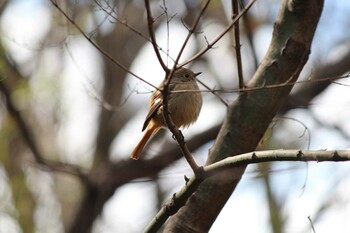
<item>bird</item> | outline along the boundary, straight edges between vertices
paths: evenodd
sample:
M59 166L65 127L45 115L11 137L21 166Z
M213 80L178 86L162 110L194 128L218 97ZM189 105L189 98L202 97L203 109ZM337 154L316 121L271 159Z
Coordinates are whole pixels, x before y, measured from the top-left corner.
M168 111L174 124L177 128L189 126L197 120L201 110L202 104L202 96L195 78L202 72L196 73L187 68L180 68L175 70L168 87L169 94L168 97ZM158 87L158 88L151 96L149 103L149 110L144 122L142 129L145 133L132 152L130 158L137 161L140 157L145 146L151 137L155 135L161 128L166 128L167 126L163 111L163 93L159 90L163 90L166 80L164 80ZM181 91L176 93L175 91Z

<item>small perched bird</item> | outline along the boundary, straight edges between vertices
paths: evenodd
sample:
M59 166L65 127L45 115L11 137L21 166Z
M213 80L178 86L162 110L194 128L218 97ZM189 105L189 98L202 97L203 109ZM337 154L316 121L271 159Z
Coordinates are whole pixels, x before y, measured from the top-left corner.
M188 126L196 121L199 115L202 105L202 97L195 77L201 73L195 73L186 68L180 68L174 72L173 76L168 87L170 92L175 91L182 91L178 93L170 93L168 96L168 109L172 120L176 127ZM149 104L149 111L147 115L143 126L142 131L146 130L142 138L133 151L130 158L137 161L140 157L143 149L150 138L157 133L160 128L165 128L167 125L163 113L163 94L158 90L162 90L164 87L165 80L159 85L158 89L151 96Z

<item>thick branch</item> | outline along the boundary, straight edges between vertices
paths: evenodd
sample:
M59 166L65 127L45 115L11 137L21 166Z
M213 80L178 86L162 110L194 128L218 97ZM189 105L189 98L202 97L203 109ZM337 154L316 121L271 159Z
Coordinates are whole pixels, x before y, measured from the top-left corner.
M334 80L328 77L349 77L349 74L342 76L344 73L349 72L350 68L350 49L345 55L338 57L335 61L333 60L318 67L312 75L311 79L307 79L299 89L288 98L286 105L282 108L280 113L283 114L291 109L298 108L307 108L314 97L315 97L324 91Z
M274 29L272 41L265 57L254 76L246 86L251 87L263 87L267 85L282 84L296 81L308 58L313 37L323 6L323 2L314 0L302 1L292 1L284 0L282 4ZM207 165L225 158L250 151L254 151L270 123L287 98L292 86L286 86L280 88L251 91L240 94L236 102L229 106L227 115L214 145L211 149ZM245 166L241 166L234 169L230 169L230 173L217 179L211 178L205 180L191 196L186 205L170 218L165 230L169 232L207 232L234 190L244 172Z
M331 162L350 161L350 150L336 151L315 150L311 151L291 150L273 150L271 151L262 151L252 152L231 157L225 159L204 167L202 173L203 177L192 177L181 190L173 195L173 196L163 207L157 214L146 228L144 232L157 232L167 219L169 217L177 212L186 202L190 196L202 182L204 178L208 178L230 169L251 164L265 162L288 161L293 161L308 162L312 161L317 162Z

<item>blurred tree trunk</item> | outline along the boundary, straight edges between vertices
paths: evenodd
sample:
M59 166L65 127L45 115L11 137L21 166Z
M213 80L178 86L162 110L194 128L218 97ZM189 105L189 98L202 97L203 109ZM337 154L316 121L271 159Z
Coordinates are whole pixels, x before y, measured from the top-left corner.
M85 195L72 222L71 223L67 232L76 233L84 233L91 232L94 221L101 212L106 201L113 195L115 188L113 184L104 182L112 163L109 160L111 143L120 130L133 115L128 109L121 110L107 109L102 106L100 113L98 131L96 139L96 145L93 168L90 172L91 183L85 185ZM141 48L147 41L125 26L115 22L113 31L104 37L100 32L97 41L98 45L112 57L118 61L121 61L125 67L129 68ZM122 98L127 72L119 67L103 55L104 70L102 96L102 100L117 109L122 103ZM142 15L144 11L143 6L126 1L124 3L120 2L116 2L115 4L122 7L122 11L118 8L119 20L128 19L128 24L133 25L137 25L140 20L137 16L128 18L128 16ZM138 29L142 34L147 34L146 25L140 25Z
M283 228L285 225L285 219L283 218L282 207L278 199L274 194L272 190L270 171L271 171L271 163L262 163L258 165L259 172L262 176L262 180L264 183L266 199L269 209L270 220L272 231L274 233L278 233L283 232Z
M262 87L267 85L282 84L296 81L309 56L311 44L317 24L323 8L323 1L310 0L306 1L290 1L284 0L281 4L280 11L274 27L273 37L268 51L252 80L248 83L248 87ZM278 88L269 88L241 93L236 101L228 107L228 112L215 143L210 151L207 165L227 157L255 150L270 123L287 98L293 85ZM246 167L241 167L205 181L176 214L170 218L164 232L208 232L224 205L235 189Z
M34 214L33 209L35 208L36 202L26 183L27 177L23 170L23 164L27 164L26 157L28 150L24 142L20 131L16 126L16 124L11 117L11 113L7 113L4 118L3 121L4 126L1 128L0 137L1 141L0 146L0 164L4 166L6 172L9 179L9 185L13 194L14 205L18 215L18 221L21 227L29 232L35 233L34 217L33 219ZM8 59L2 44L0 44L0 93L5 95L0 97L4 98L6 103L13 92L21 85L26 86L27 82L20 74L14 64L11 64Z

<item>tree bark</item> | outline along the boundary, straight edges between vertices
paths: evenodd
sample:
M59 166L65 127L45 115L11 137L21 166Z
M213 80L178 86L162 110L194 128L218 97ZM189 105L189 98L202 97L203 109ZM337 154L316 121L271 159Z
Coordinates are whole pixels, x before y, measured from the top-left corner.
M313 37L323 6L323 1L314 0L300 1L291 1L283 0L277 20L274 26L273 37L268 52L248 85L249 88L266 87L252 91L243 91L235 102L229 106L227 114L216 141L210 150L207 165L227 157L255 150L270 123L287 98L293 86L284 84L296 81L308 58ZM196 192L190 197L185 206L180 209L169 221L163 232L208 232L221 210L237 185L244 172L245 167L240 167L226 174L211 178L202 183ZM268 85L282 84L276 88L268 88Z

